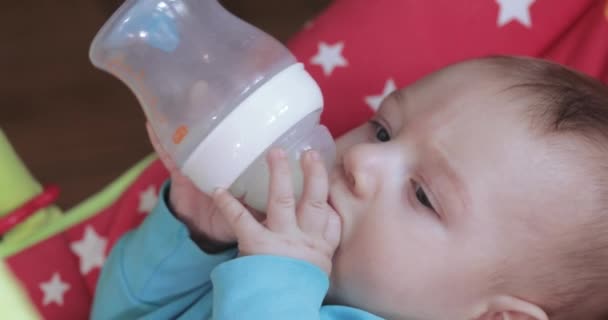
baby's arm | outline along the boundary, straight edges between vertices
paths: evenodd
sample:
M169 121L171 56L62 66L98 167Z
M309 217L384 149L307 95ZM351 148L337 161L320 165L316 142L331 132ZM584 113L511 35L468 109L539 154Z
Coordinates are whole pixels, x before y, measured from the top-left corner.
M210 313L211 303L210 271L219 264L234 257L236 253L235 249L212 255L204 253L192 240L185 225L175 218L167 206L165 194L168 188L167 184L162 188L159 203L142 224L135 230L127 234L116 244L106 262L99 280L95 296L92 319L134 319L144 317L158 319L167 319L187 315L192 308L199 314L205 309Z
M252 255L234 259L220 265L212 272L213 292L213 320L230 320L253 319L276 320L313 320L317 319L328 320L380 320L382 319L362 310L343 306L321 306L328 289L329 283L327 274L316 266L303 260L279 256L265 255Z
M271 174L267 218L264 223L258 222L241 203L225 191L219 191L214 194L215 203L232 227L237 237L241 257L222 264L212 272L213 292L213 320L242 319L306 319L379 319L366 312L348 307L321 307L328 289L333 255L339 243L341 227L338 215L327 203L328 193L328 177L323 164L313 152L309 152L303 157L302 166L304 173L304 189L301 200L296 204L292 190L288 164L282 152L274 150L269 153L268 160Z

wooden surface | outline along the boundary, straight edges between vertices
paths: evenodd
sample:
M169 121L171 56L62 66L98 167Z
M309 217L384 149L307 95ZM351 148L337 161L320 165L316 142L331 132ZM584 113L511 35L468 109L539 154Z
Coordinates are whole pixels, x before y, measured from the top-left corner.
M112 0L24 0L7 2L0 13L0 128L6 133L21 157L36 178L43 183L58 183L63 190L59 203L63 208L69 208L99 190L143 157L152 151L145 134L143 113L130 91L116 79L92 67L88 59L88 47L94 35L120 2ZM302 24L327 5L327 0L301 0L289 1L289 8L281 0L224 0L224 5L237 15L282 40L286 39L300 28Z

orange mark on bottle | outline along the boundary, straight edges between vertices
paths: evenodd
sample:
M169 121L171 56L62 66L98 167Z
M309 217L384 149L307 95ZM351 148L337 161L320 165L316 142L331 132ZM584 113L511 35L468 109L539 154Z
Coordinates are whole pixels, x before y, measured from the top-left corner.
M173 135L173 140L174 144L178 144L182 142L185 137L187 136L188 132L188 127L184 125L180 125L175 131Z
M606 1L606 3L604 13L606 20L608 20L608 1Z

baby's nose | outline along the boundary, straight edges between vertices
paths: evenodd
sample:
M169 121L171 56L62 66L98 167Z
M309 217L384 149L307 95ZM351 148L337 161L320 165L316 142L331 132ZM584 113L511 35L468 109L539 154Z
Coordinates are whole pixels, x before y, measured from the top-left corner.
M342 161L343 166L345 183L348 185L351 191L355 196L363 198L372 195L377 187L378 182L382 179L381 159L375 151L375 145L359 145L351 148L344 153Z

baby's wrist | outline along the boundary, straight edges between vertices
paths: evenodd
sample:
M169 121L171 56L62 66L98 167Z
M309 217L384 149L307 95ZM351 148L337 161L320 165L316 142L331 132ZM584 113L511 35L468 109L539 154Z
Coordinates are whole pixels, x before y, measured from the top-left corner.
M165 193L163 195L165 203L166 203L169 210L174 216L180 220L183 220L181 212L180 212L176 209L177 207L177 200L173 198L175 198L174 192L172 192L172 186L173 185L169 184L166 189Z
M227 242L215 240L201 232L194 232L191 228L187 228L189 229L190 237L195 244L203 251L208 254L216 254L236 247L236 242Z
M191 239L200 249L206 253L210 254L214 254L222 252L232 248L236 246L236 242L228 242L216 239L202 231L195 228L193 224L185 216L181 217L177 212L172 212L176 218L185 225L188 231L189 235Z
M236 246L236 242L227 242L215 239L201 231L196 230L188 218L188 216L183 214L177 210L173 199L172 198L171 187L169 184L162 196L170 213L178 220L185 225L192 241L204 252L210 254L214 254L222 252L232 248Z
M280 250L265 250L255 251L239 250L239 256L243 257L246 256L258 256L263 255L275 256L293 259L297 260L313 265L318 268L322 270L328 277L331 273L332 267L332 259L324 254L320 252L311 252L306 250L300 251L295 250L291 249L287 251L279 249Z

